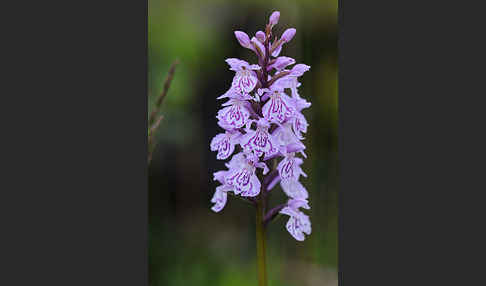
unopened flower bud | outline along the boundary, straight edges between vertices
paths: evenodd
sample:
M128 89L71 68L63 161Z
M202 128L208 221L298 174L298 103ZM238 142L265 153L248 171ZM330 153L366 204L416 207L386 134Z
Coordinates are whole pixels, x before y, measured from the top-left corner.
M272 13L269 20L269 24L272 26L276 25L278 23L280 15L280 12L278 11L276 11Z
M266 37L265 38L265 33L261 31L258 31L255 36L259 41L263 43L264 42Z
M237 39L241 46L246 47L244 48L249 48L250 46L250 41L249 37L246 33L239 31L235 31L234 33Z
M288 28L290 29L285 30L283 34L282 35L281 40L282 38L285 42L289 42L294 36L296 32L296 29L292 28Z
M294 64L295 62L296 61L292 58L283 56L282 57L278 57L273 64L272 66L271 64L271 68L275 68L277 70L281 70L290 65Z

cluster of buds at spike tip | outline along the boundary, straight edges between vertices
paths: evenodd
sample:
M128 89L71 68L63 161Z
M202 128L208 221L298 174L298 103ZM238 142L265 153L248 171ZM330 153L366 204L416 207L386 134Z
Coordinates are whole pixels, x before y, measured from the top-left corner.
M254 203L258 199L268 199L268 194L279 182L283 191L288 197L288 201L266 212L265 225L279 213L290 216L286 226L287 230L297 241L305 240L304 234L311 234L310 219L300 209L309 209L307 189L299 182L300 175L307 177L300 166L303 162L302 157L306 158L303 134L307 132L308 123L301 111L312 104L299 96L298 89L301 85L298 80L311 67L304 64L297 64L293 57L279 56L283 46L295 36L296 31L293 27L285 30L281 37L273 37L272 28L279 22L280 14L277 10L271 14L265 31L258 31L252 39L243 31L234 31L236 38L242 47L252 50L258 58L258 64L251 64L241 59L229 58L225 61L235 74L230 89L218 98L227 100L217 114L218 124L224 131L213 138L210 144L211 151L217 151L217 159L224 160L232 157L226 165L227 169L214 173L214 179L222 184L217 187L211 202L215 204L211 209L217 213L225 207L228 193L245 198ZM273 166L275 170L270 170L267 166ZM259 196L262 191L264 196Z

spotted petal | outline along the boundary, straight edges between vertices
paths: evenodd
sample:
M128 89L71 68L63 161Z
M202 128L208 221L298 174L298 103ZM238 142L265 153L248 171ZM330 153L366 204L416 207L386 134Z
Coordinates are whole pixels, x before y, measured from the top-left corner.
M212 151L218 151L217 158L217 159L222 160L223 160L229 157L233 152L235 148L235 144L237 144L240 133L238 132L232 133L226 132L227 133L222 133L215 136L212 140L210 146Z
M261 185L261 184L258 178L254 173L250 178L250 188L249 188L246 190L242 191L241 196L251 197L255 197L256 196L260 193Z
M251 130L243 137L241 141L243 145L242 146L245 150L250 152L253 151L256 156L260 157L264 154L266 156L270 156L278 152L277 147L278 145L276 141L273 136L268 133L268 130L261 128L257 128L257 130Z
M295 134L297 138L301 140L305 138L302 135L302 133L306 133L307 131L308 123L304 116L299 112L296 112L296 113L292 120L292 127Z
M243 127L246 123L250 116L249 110L241 103L237 101L233 101L233 104L222 109L218 113L217 117L219 120L218 124L223 128L227 130L237 129Z
M251 92L255 87L258 81L258 79L255 72L251 70L245 70L243 71L238 71L233 79L232 84L232 89L236 91L237 93L242 94L247 94Z
M277 168L281 179L284 181L289 180L298 180L300 176L300 175L307 176L302 170L300 166L303 162L302 158L295 157L293 153L288 155L279 163Z
M283 92L281 92L274 94L276 93L270 95L270 99L266 102L262 109L263 115L269 122L275 122L282 123L291 116L295 112L295 108L292 101L290 97Z
M311 233L311 224L308 216L302 213L299 213L299 215L290 217L286 225L286 228L289 233L298 241L304 241L305 239L304 233L308 235Z
M257 177L254 172L255 171L254 167L248 166L244 167L240 169L234 170L227 176L225 180L227 185L234 187L234 194L241 194L241 196L246 196L250 197L257 196L259 193L261 185Z

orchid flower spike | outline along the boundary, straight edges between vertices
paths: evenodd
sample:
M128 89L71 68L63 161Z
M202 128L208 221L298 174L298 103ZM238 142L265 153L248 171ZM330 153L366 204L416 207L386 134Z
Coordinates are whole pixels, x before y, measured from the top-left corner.
M256 205L267 206L268 194L278 183L289 201L269 211L266 215L272 219L278 213L290 216L285 228L296 241L303 241L311 232L311 223L309 217L302 211L310 209L308 201L309 193L300 181L302 177L307 177L302 167L307 156L304 152L306 147L303 141L309 125L302 111L310 107L311 103L302 97L297 90L303 86L298 79L310 70L310 66L300 63L296 64L295 58L280 55L283 45L290 42L296 34L296 29L292 28L286 29L280 38L270 42L271 30L280 21L280 11L275 11L270 14L267 26L252 37L242 31L235 31L234 35L241 46L255 52L258 58L258 63L252 63L236 58L227 58L226 62L234 75L228 90L217 98L226 100L217 113L218 124L223 130L208 142L211 151L215 151L217 160L229 160L225 165L227 169L214 172L214 180L219 183L211 199L211 211L221 212L228 202L228 192Z

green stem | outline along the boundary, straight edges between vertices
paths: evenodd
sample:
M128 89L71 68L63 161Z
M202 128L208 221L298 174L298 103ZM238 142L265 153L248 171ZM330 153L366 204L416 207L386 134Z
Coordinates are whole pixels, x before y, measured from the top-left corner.
M267 286L266 260L265 254L266 250L265 228L264 225L264 195L262 191L257 202L256 215L256 233L257 255L258 281L258 286Z

